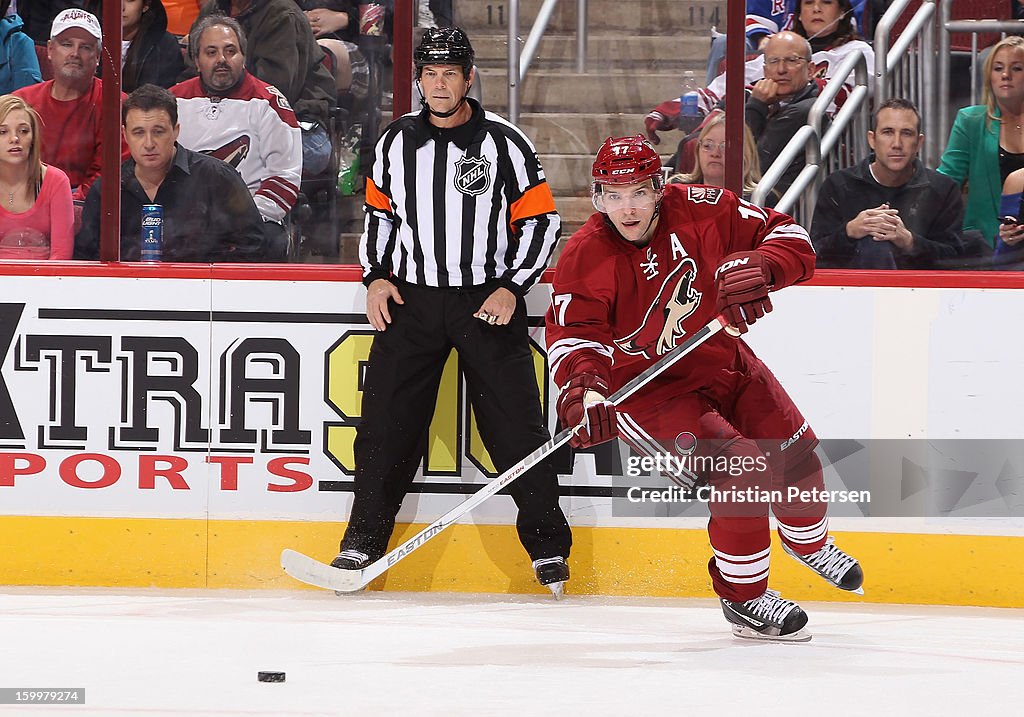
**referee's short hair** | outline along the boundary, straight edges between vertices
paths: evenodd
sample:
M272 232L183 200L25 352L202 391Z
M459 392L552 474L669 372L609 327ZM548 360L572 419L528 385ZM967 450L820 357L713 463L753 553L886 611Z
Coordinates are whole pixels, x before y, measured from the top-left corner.
M125 125L127 114L130 110L134 109L142 111L165 110L170 117L172 126L176 126L178 122L178 111L176 98L167 89L148 83L139 87L127 96L122 107L122 126Z

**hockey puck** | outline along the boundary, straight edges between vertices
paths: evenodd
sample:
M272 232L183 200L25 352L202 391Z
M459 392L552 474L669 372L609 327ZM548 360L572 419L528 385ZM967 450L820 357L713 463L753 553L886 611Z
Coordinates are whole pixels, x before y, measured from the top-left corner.
M258 671L258 680L261 682L285 682L285 672L271 671Z

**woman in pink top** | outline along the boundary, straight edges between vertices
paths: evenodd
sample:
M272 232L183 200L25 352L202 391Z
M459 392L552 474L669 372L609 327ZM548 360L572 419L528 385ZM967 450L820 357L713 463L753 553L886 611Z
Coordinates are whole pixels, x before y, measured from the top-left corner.
M0 96L0 259L25 259L30 260L71 259L73 250L73 222L74 214L69 180L66 174L56 167L43 164L40 158L41 153L38 115L23 99L12 95Z

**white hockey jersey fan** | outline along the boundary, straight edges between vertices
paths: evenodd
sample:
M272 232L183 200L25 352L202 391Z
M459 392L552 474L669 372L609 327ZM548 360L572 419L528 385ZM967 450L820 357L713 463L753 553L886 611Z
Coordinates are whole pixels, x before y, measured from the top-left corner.
M198 77L178 84L169 90L177 97L180 127L178 142L184 147L213 156L232 165L244 179L264 220L281 222L294 205L297 197L302 167L301 133L294 113L284 96L274 87L246 72L240 83L225 97L208 96Z

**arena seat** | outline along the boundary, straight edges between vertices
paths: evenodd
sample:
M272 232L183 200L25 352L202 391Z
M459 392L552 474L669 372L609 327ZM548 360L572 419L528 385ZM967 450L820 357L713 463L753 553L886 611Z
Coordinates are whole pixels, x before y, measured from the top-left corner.
M46 45L35 44L35 50L42 78L45 81L53 78L53 69L48 57Z
M986 19L1011 20L1008 0L957 0L952 4L951 19L956 20ZM916 0L908 6L890 34L890 42L894 44L921 4L920 0ZM971 52L971 33L952 33L950 39L951 50L955 52ZM978 45L979 50L992 45L1000 39L999 33L983 33L978 36Z

